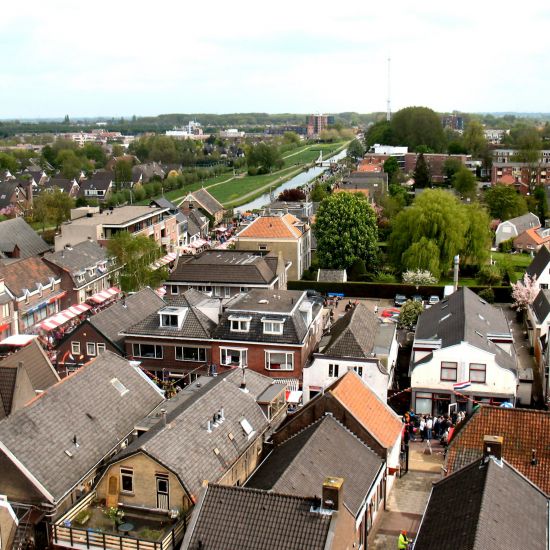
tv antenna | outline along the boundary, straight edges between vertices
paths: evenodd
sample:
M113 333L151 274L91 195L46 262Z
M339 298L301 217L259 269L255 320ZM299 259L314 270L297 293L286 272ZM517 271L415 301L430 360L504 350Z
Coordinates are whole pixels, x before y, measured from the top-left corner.
M387 107L386 120L389 122L391 119L391 111L390 94L391 90L390 83L391 85L390 77L390 73L391 59L392 58L388 57L387 62Z

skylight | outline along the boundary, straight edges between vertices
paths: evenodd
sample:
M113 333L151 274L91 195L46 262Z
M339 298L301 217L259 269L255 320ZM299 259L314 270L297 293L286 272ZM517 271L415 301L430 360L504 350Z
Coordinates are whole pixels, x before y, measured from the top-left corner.
M240 421L241 426L243 429L246 435L250 438L254 431L250 423L244 418Z
M113 386L120 393L121 397L130 391L117 379L119 378L114 378L110 381Z

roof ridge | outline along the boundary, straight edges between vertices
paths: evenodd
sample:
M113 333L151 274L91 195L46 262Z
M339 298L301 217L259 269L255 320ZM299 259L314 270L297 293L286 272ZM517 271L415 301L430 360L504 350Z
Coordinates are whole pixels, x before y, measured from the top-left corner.
M299 495L282 492L271 490L260 489L252 487L245 486L227 485L222 485L218 483L208 483L207 489L213 488L231 491L233 490L238 491L244 491L268 497L270 495L274 496L283 497L288 499L297 500L314 500L316 496Z
M332 415L328 416L325 412L326 417L332 417L333 420L343 428L351 435L360 443L372 452L378 456L378 454L366 443L361 439L352 431L335 417Z

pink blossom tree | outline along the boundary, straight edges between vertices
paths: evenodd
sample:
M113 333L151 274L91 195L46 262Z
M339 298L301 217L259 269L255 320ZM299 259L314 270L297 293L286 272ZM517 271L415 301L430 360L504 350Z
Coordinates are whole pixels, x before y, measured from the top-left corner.
M529 305L532 304L539 292L540 288L535 276L529 276L526 272L524 277L511 285L512 287L512 295L514 302L512 306L519 311L526 311Z

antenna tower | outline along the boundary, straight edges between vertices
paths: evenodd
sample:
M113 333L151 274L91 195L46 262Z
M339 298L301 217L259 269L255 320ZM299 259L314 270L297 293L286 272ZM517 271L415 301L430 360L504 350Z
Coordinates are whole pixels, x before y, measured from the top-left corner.
M391 58L388 57L387 62L387 107L386 120L389 122L391 119L391 111L390 94L391 90L390 83L390 68Z

